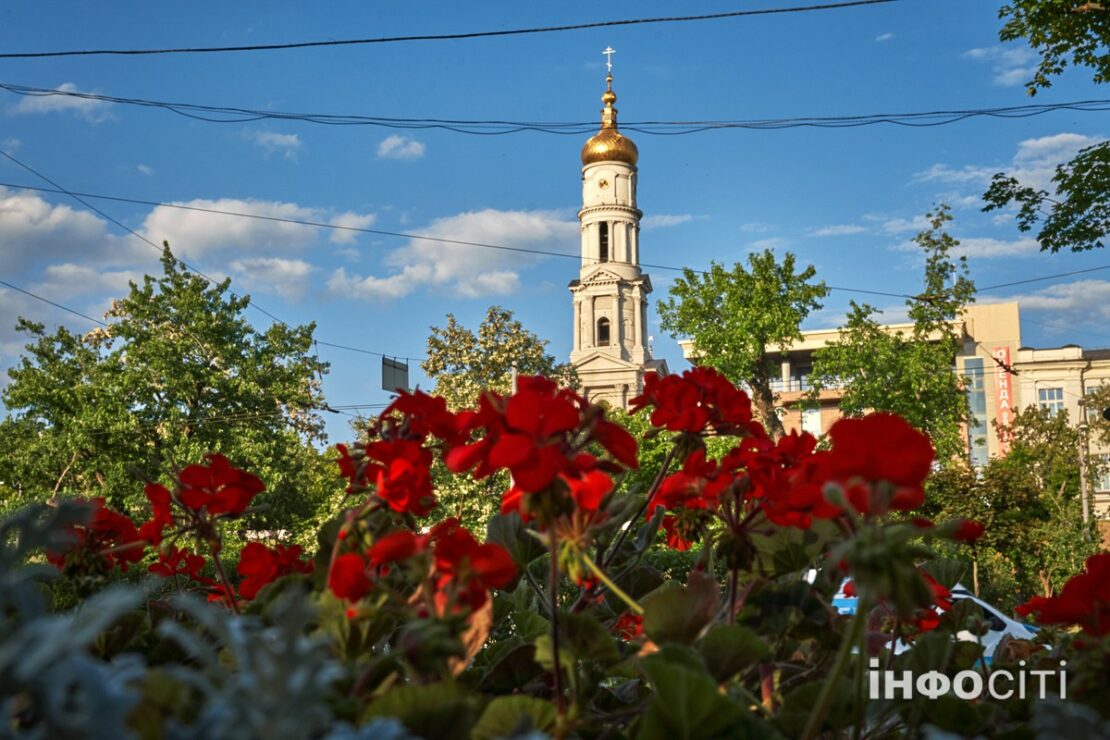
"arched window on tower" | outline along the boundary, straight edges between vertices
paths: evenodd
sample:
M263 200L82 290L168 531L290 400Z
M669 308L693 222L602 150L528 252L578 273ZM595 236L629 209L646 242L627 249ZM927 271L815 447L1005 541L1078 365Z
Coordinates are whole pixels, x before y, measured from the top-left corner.
M600 222L600 238L599 261L602 262L609 262L609 247L610 231L608 222Z
M610 319L602 317L597 322L597 339L596 344L600 347L609 346L610 342Z

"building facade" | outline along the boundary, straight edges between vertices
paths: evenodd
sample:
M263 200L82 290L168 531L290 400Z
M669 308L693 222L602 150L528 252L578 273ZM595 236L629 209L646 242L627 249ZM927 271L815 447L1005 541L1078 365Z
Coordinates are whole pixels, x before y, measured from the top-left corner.
M1018 302L973 305L965 309L955 327L963 339L961 350L953 360L953 371L965 377L971 416L966 432L967 454L972 466L981 467L992 457L1006 455L1009 442L997 430L1008 425L1015 414L1029 407L1040 407L1054 414L1066 412L1072 423L1079 425L1101 415L1102 409L1087 409L1079 402L1089 392L1110 381L1110 349L1085 349L1076 345L1042 350L1022 346ZM840 416L840 389L830 388L821 390L818 408L801 402L810 395L814 352L840 338L839 330L802 331L803 340L768 355L780 368L781 374L773 385L785 429L805 431L821 437ZM1092 465L1088 487L1093 515L1103 519L1110 518L1110 450L1093 435L1076 454L1107 465ZM890 324L882 327L890 333L912 333L913 324ZM686 359L696 359L696 351L691 341L680 342Z
M603 401L623 408L642 391L645 372L667 373L665 362L653 359L647 337L648 296L652 290L650 277L641 271L639 241L641 213L636 204L638 150L634 142L618 131L616 101L611 74L606 77L607 88L602 97L601 128L582 148L582 207L578 215L581 226L581 260L579 278L569 283L573 307L573 345L570 359L578 375L583 393L592 401Z

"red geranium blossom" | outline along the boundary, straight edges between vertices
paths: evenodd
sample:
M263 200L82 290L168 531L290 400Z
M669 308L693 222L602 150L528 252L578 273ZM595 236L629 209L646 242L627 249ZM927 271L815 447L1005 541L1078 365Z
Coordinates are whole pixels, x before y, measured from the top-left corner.
M710 428L721 434L742 435L753 433L751 402L746 393L738 389L726 378L713 368L696 367L679 375L660 376L656 374L646 374L643 394L632 399L629 410L634 413L648 406L654 407L650 418L652 425L676 432L700 433Z
M375 476L376 492L394 511L422 516L426 516L435 505L431 477L432 453L418 442L400 439L373 442L366 446L366 456L374 462L368 474Z
M193 552L187 548L179 548L172 546L167 550L159 551L159 560L148 567L150 573L167 578L182 575L193 581L206 584L212 584L211 580L201 576L200 572L206 561L204 557Z
M614 625L612 630L617 636L626 641L630 641L635 639L643 634L643 616L630 612L625 612L619 617Z
M263 587L281 577L294 573L310 573L313 567L311 562L301 559L302 549L300 545L287 546L279 544L272 549L255 541L245 546L241 552L237 570L239 574L244 577L239 587L239 595L246 600L252 600Z
M266 488L257 476L233 467L223 455L211 453L206 456L208 465L195 464L187 466L179 474L180 490L178 496L182 504L194 511L206 510L209 515L226 514L240 516L255 496Z
M160 544L166 527L172 527L174 523L171 502L172 498L169 490L160 484L150 483L145 486L144 492L151 505L152 511L152 519L141 526L139 530L140 537L155 546Z
M1086 561L1084 571L1068 580L1058 595L1051 597L1036 597L1017 607L1015 611L1022 616L1033 616L1039 624L1079 625L1089 636L1102 637L1110 634L1110 553L1104 552L1089 557Z
M859 513L880 515L889 510L909 510L920 506L924 500L923 483L929 474L935 453L927 436L913 428L901 417L887 413L874 413L859 419L840 419L828 430L832 443L830 467L830 476L844 487L849 501ZM887 483L893 490L887 491L876 484Z
M81 501L92 508L91 518L87 524L67 527L72 542L62 551L47 551L47 560L60 570L79 561L83 564L89 564L109 570L118 565L122 571L126 572L130 564L138 562L144 557L145 544L132 520L120 513L108 509L103 498L98 497Z
M435 601L438 612L445 613L447 605L453 605L456 610L462 606L476 611L486 603L489 589L507 586L516 576L516 567L509 553L502 547L494 543L481 544L454 518L445 521L435 527L431 535L435 542L434 555L436 589Z
M979 539L985 532L985 526L974 520L964 518L952 536L954 540L973 543Z
M366 572L367 563L360 555L353 553L345 553L336 557L332 565L329 577L329 588L337 597L351 601L358 601L371 590L372 584Z

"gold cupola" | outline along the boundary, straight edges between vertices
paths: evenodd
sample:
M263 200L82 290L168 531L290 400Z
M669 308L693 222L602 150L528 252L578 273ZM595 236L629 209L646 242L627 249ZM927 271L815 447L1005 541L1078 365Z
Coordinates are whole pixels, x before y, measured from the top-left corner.
M618 98L612 89L612 74L606 77L607 89L601 99L605 106L601 112L601 130L585 143L580 154L583 166L603 161L619 161L635 166L638 159L638 150L633 141L619 132L617 126L617 109L612 106Z

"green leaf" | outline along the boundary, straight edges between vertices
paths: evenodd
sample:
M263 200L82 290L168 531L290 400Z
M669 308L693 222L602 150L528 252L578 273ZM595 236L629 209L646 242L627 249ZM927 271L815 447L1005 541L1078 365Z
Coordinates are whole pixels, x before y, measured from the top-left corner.
M392 688L373 702L362 716L363 721L376 717L396 717L411 731L426 740L450 740L467 737L476 719L475 699L467 695L461 685L450 683L438 683L420 686L400 686Z
M799 737L803 732L824 685L825 681L813 681L797 688L785 697L783 706L776 718L776 725L787 737ZM853 682L842 676L837 681L833 689L833 700L823 726L826 730L840 730L852 724L855 718L855 692Z
M558 617L560 640L560 659L566 660L595 662L603 666L613 665L621 660L612 636L594 618L583 615L560 613ZM536 661L549 670L553 667L553 652L550 634L545 634L536 639Z
M487 525L487 541L496 543L507 549L517 564L523 568L544 554L546 550L536 538L529 534L520 517L515 511L509 514L498 514L491 517Z
M706 663L709 671L719 682L724 682L769 654L769 647L754 631L739 625L719 625L710 629L699 645L699 650Z
M747 714L742 707L718 692L715 680L703 670L698 670L685 663L674 662L659 653L643 659L640 664L650 680L654 693L646 711L640 720L637 740L691 740L742 736L737 731Z
M556 715L554 707L550 702L528 696L507 696L494 699L487 707L474 727L470 737L474 740L490 740L513 736L531 731L549 732L555 727Z
M645 610L643 626L645 634L657 643L674 642L691 644L702 630L715 617L720 605L717 587L713 580L695 571L690 577L689 585L685 586L669 580L641 601Z

